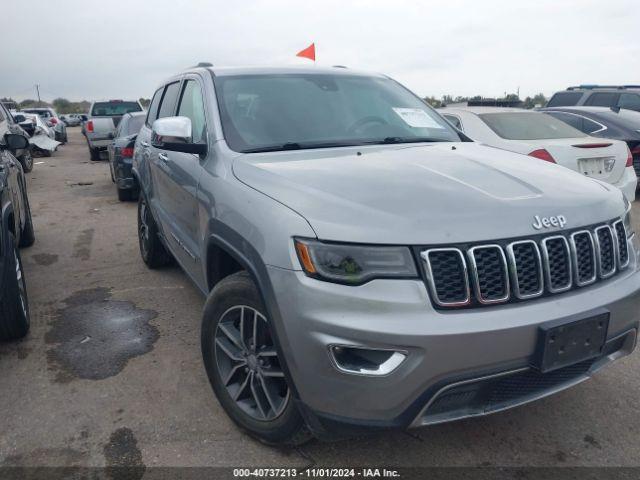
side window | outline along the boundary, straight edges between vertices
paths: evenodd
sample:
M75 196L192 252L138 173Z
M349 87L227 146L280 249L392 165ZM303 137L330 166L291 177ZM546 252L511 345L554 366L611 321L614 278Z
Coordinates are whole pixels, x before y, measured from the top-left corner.
M611 107L616 105L618 98L619 94L614 92L595 92L586 100L585 105L596 106Z
M620 108L638 111L640 111L640 95L636 94L624 93L620 95L620 99L618 105Z
M157 119L158 115L158 108L162 96L163 88L159 88L155 93L150 104L145 124L150 127L155 120Z
M584 132L583 117L562 112L548 111L550 112L544 112L579 130Z
M605 129L606 127L596 122L586 118L584 118L583 121L584 127L582 130L584 133L591 134Z
M126 131L127 119L126 117L122 117L121 121L120 121L116 130L115 137L116 138L123 136L123 132Z
M201 89L198 83L193 80L189 80L185 83L178 111L178 116L184 116L189 118L192 124L193 143L202 143L206 141L206 126L204 104Z
M165 90L159 110L157 118L163 118L173 116L174 114L177 99L179 92L180 82L175 82L168 85Z
M454 115L448 114L443 114L444 118L450 122L456 128L461 131L463 130L462 124L460 118Z

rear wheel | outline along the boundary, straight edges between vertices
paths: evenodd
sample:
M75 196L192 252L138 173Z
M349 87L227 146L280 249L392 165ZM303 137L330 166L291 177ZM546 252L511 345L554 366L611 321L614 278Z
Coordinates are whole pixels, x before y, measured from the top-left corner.
M133 198L132 191L129 189L122 189L118 188L117 191L118 199L123 202L127 201L131 201Z
M139 195L138 212L138 229L139 245L142 258L146 265L152 269L159 268L170 263L172 258L160 240L158 229L146 199L142 193Z
M100 152L99 150L95 148L89 147L90 157L91 161L99 161L100 159Z
M25 223L21 232L20 239L19 247L28 247L33 245L35 241L35 234L32 220L32 216L26 188L23 186L22 194L25 207L25 215L26 213Z
M304 443L312 437L293 401L291 391L283 369L284 359L279 357L275 344L273 330L255 284L246 272L238 272L220 281L209 295L204 310L201 333L201 344L204 362L211 385L220 403L232 420L253 436L267 443L297 445Z
M28 332L30 325L30 321L27 292L25 278L23 272L20 254L13 234L9 233L7 242L8 246L5 256L3 277L3 291L2 300L0 306L1 315L0 320L0 340L12 340L24 337Z

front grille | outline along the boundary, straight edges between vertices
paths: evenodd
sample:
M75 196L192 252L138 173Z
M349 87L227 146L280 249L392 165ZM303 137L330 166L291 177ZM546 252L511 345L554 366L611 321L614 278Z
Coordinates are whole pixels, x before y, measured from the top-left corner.
M424 262L427 282L432 299L437 308L464 307L477 307L482 305L524 300L540 296L555 294L589 285L610 277L629 264L630 256L623 221L617 221L612 225L608 224L566 233L514 241L497 241L491 244L469 245L421 250L420 254Z
M484 303L491 303L505 300L509 295L509 284L507 270L506 259L501 247L497 245L475 247L469 250L469 255L472 267L472 276L478 299Z
M609 226L603 226L596 229L597 242L599 250L599 266L600 264L599 272L601 276L605 278L614 274L616 269L615 248L612 231Z
M629 255L626 230L622 221L619 221L614 224L614 229L616 234L617 242L619 265L622 269L629 264Z

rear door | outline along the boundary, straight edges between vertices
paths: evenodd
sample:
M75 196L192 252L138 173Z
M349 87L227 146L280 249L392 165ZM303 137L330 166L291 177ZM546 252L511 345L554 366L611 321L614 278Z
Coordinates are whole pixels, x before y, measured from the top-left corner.
M588 106L614 107L618 104L620 93L614 92L593 92L586 100L584 104Z
M175 249L183 267L188 270L190 275L200 283L201 269L196 267L200 258L199 243L199 225L197 201L197 194L199 181L202 171L201 163L204 159L194 154L169 151L159 151L164 158L165 173L164 186L165 195L162 200L168 215L170 232L168 241L174 243ZM207 126L202 85L198 75L187 75L181 86L177 110L177 116L183 116L189 118L192 124L192 141L196 143L207 144Z

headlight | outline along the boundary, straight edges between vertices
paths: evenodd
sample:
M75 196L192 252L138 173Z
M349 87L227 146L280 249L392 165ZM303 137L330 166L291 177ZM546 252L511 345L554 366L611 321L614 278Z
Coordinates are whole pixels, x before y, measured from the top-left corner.
M329 243L323 243L315 240L295 239L295 246L298 257L305 272L308 276L333 282L354 285L362 284L374 278L417 278L416 264L408 247L371 246Z

